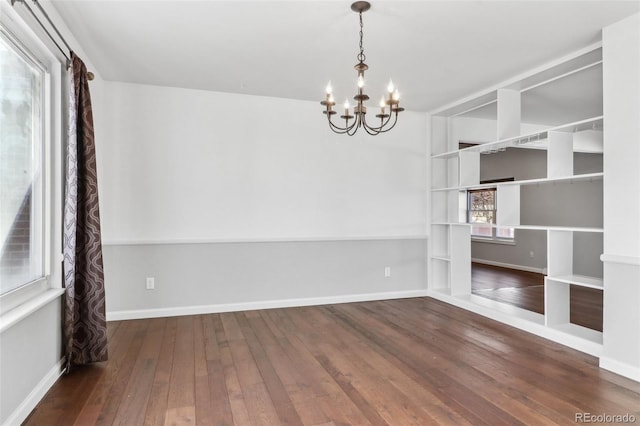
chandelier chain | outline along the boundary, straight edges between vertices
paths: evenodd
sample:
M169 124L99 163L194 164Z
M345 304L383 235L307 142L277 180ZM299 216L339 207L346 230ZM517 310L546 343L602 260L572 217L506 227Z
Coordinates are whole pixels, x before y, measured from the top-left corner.
M360 62L364 62L366 59L366 57L364 53L363 42L363 25L362 12L359 12L360 29L359 36L359 43L360 53L358 54L357 58Z

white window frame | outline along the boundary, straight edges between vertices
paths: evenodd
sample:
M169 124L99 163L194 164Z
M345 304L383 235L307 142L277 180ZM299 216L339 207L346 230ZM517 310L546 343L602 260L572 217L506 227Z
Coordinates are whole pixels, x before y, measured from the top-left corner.
M494 211L493 223L487 226L491 226L491 236L483 236L471 234L471 240L477 242L493 243L497 244L516 245L515 234L515 230L513 227L513 238L498 237L497 232L498 227L496 225L499 212L497 206L497 196L498 194L497 187L492 187L490 188L484 188L480 190L467 190L467 223L478 226L482 226L482 225L472 221L471 216L472 209L471 208L471 194L475 192L484 191L494 191Z
M63 294L61 248L63 187L62 182L62 142L63 138L62 103L62 72L65 62L54 53L31 28L23 17L7 2L0 2L0 30L43 68L43 114L42 175L44 196L42 200L44 217L42 222L43 230L43 277L17 289L0 296L0 332L4 331L36 310Z

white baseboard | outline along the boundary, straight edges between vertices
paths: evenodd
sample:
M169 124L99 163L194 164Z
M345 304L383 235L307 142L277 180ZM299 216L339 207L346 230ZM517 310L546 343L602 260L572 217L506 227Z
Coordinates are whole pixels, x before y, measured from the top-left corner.
M22 423L41 400L48 391L62 374L64 367L64 357L58 361L40 381L23 401L9 417L4 421L3 426L9 426L18 425Z
M543 274L546 274L546 268L538 268L526 266L512 264L483 259L471 258L472 262L494 266L502 267L506 268L519 270Z
M600 368L604 369L628 378L636 381L640 383L640 367L631 365L606 357L600 357L599 362Z
M239 303L204 305L133 310L127 310L107 312L107 320L112 321L136 319L179 316L241 311L267 309L335 304L381 300L420 297L427 296L427 289L422 290L414 290L361 294L323 297L290 299Z

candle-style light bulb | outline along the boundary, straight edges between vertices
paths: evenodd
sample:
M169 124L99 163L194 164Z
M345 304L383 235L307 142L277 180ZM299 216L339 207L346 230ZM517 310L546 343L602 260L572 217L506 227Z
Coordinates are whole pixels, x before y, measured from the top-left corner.
M332 95L332 90L331 81L329 81L326 87L326 93L330 95L331 93Z
M364 83L365 84L363 75L359 75L358 77L357 84L360 89L362 89L364 87Z
M393 93L392 98L395 101L399 101L400 97L400 95L397 89L395 89Z
M388 84L387 89L390 94L393 93L395 88L393 83L391 79L390 80Z
M350 107L348 99L346 100L345 100L344 104L345 112L345 116L348 116L349 114L349 105Z
M330 92L328 95L328 101L331 103L335 103L333 95Z
M380 101L381 114L385 115L384 114L385 112L385 108L386 102L383 96Z

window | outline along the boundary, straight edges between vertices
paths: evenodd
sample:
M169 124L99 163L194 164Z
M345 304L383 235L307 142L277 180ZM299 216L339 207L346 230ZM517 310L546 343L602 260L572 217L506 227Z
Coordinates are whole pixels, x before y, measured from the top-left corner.
M515 234L514 228L506 227L497 227L495 226L498 213L497 208L497 192L496 188L489 188L478 190L471 190L467 191L467 211L468 213L467 222L473 224L471 228L471 236L476 239L485 241L508 242L513 242Z
M468 222L474 224L482 224L489 225L495 223L496 209L496 188L484 190L468 190ZM491 238L493 234L492 227L480 225L471 226L471 236L487 237Z
M62 130L61 77L63 62L43 44L12 7L0 2L0 333L36 306L40 306L62 293L62 270L60 261L62 196L61 151ZM23 304L37 298L36 304ZM24 305L24 309L16 309Z
M44 205L43 184L43 129L44 71L38 63L26 54L23 48L2 32L0 38L0 120L0 203L0 295L43 277L44 269L43 234Z

